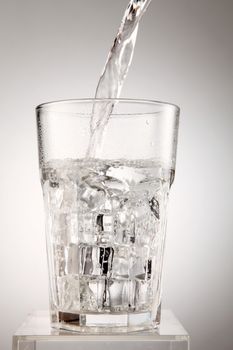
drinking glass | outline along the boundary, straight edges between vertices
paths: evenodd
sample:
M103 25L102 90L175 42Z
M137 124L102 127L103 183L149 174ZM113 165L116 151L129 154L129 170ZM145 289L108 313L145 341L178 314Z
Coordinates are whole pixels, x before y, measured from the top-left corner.
M172 104L146 100L118 99L81 99L79 100L67 100L42 104L37 107L37 122L40 170L45 210L46 234L49 280L51 325L56 328L82 332L100 332L104 333L123 332L154 328L159 325L161 309L161 286L168 199L170 188L174 180L179 113L179 108ZM101 111L110 103L114 107L111 115L104 129L102 147L96 156L87 156L91 133L91 119L94 108Z

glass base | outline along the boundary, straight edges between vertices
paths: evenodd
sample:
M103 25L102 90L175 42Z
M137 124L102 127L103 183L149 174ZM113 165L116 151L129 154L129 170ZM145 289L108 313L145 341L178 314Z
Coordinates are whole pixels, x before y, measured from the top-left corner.
M121 334L98 334L89 334L68 331L51 328L51 325L48 311L37 311L28 316L19 329L15 333L13 337L13 350L75 350L73 349L81 350L85 349L92 350L130 350L134 349L141 350L189 350L189 336L183 327L170 310L162 310L161 321L160 326L155 330L136 332L128 334L122 332L119 326L118 330ZM95 327L86 327L86 328L95 330ZM104 326L100 329L106 329ZM109 327L110 330L115 327ZM127 327L121 327L125 330Z
M157 328L159 324L160 320L160 316L156 318L153 322L151 312L145 311L146 312L122 313L114 313L108 314L92 313L84 314L72 313L60 312L52 318L52 324L51 324L53 328L67 330L77 332L92 334L100 333L109 334L124 333L133 332L141 330L147 330Z

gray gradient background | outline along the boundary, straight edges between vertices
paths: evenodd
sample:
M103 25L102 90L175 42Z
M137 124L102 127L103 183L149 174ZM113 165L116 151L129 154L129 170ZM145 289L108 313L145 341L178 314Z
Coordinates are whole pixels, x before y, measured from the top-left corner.
M232 350L233 346L233 257L233 215L232 211L233 177L233 6L233 0L154 0L141 25L134 60L122 96L165 100L179 104L181 108L181 116L176 177L170 200L164 283L164 307L170 307L190 333L192 350ZM11 335L32 309L44 309L48 307L47 277L42 196L39 180L35 116L34 107L38 104L49 100L93 96L97 80L127 2L122 0L81 1L77 0L14 0L0 0L0 110L1 194L0 198L1 222L0 245L0 350L11 349Z

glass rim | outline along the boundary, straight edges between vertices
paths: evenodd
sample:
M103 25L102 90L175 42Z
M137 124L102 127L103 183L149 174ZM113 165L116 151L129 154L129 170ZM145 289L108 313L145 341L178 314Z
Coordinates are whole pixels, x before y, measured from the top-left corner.
M180 110L179 106L173 103L163 101L159 101L150 99L125 98L124 98L79 98L75 99L68 99L56 100L39 104L35 108L37 112L41 110L47 110L51 112L68 113L64 111L59 111L51 107L56 106L75 103L93 103L94 101L99 102L109 102L114 101L118 103L124 103L139 104L143 105L143 104L158 106L165 108L170 108L174 109L174 112L179 115ZM110 114L115 116L115 117L123 115L129 116L142 115L148 115L157 113L156 109L153 113L153 111L148 112L148 111L138 113L132 112L133 113L127 112L122 112ZM89 112L87 116L90 116ZM76 113L75 111L71 113ZM67 112L70 113L72 112Z

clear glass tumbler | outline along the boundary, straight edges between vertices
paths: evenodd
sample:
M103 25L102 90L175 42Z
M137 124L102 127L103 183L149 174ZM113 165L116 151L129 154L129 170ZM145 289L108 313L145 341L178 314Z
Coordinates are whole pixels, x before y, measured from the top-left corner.
M61 101L42 104L37 107L37 115L39 158L45 209L47 250L50 287L51 325L57 328L85 332L126 332L157 327L160 321L161 299L161 282L167 212L166 211L170 187L174 180L179 113L179 108L171 104L153 101L124 99L108 100L83 99ZM94 105L100 108L110 102L115 105L113 112L105 128L102 151L94 159L86 156L90 138L90 122Z

